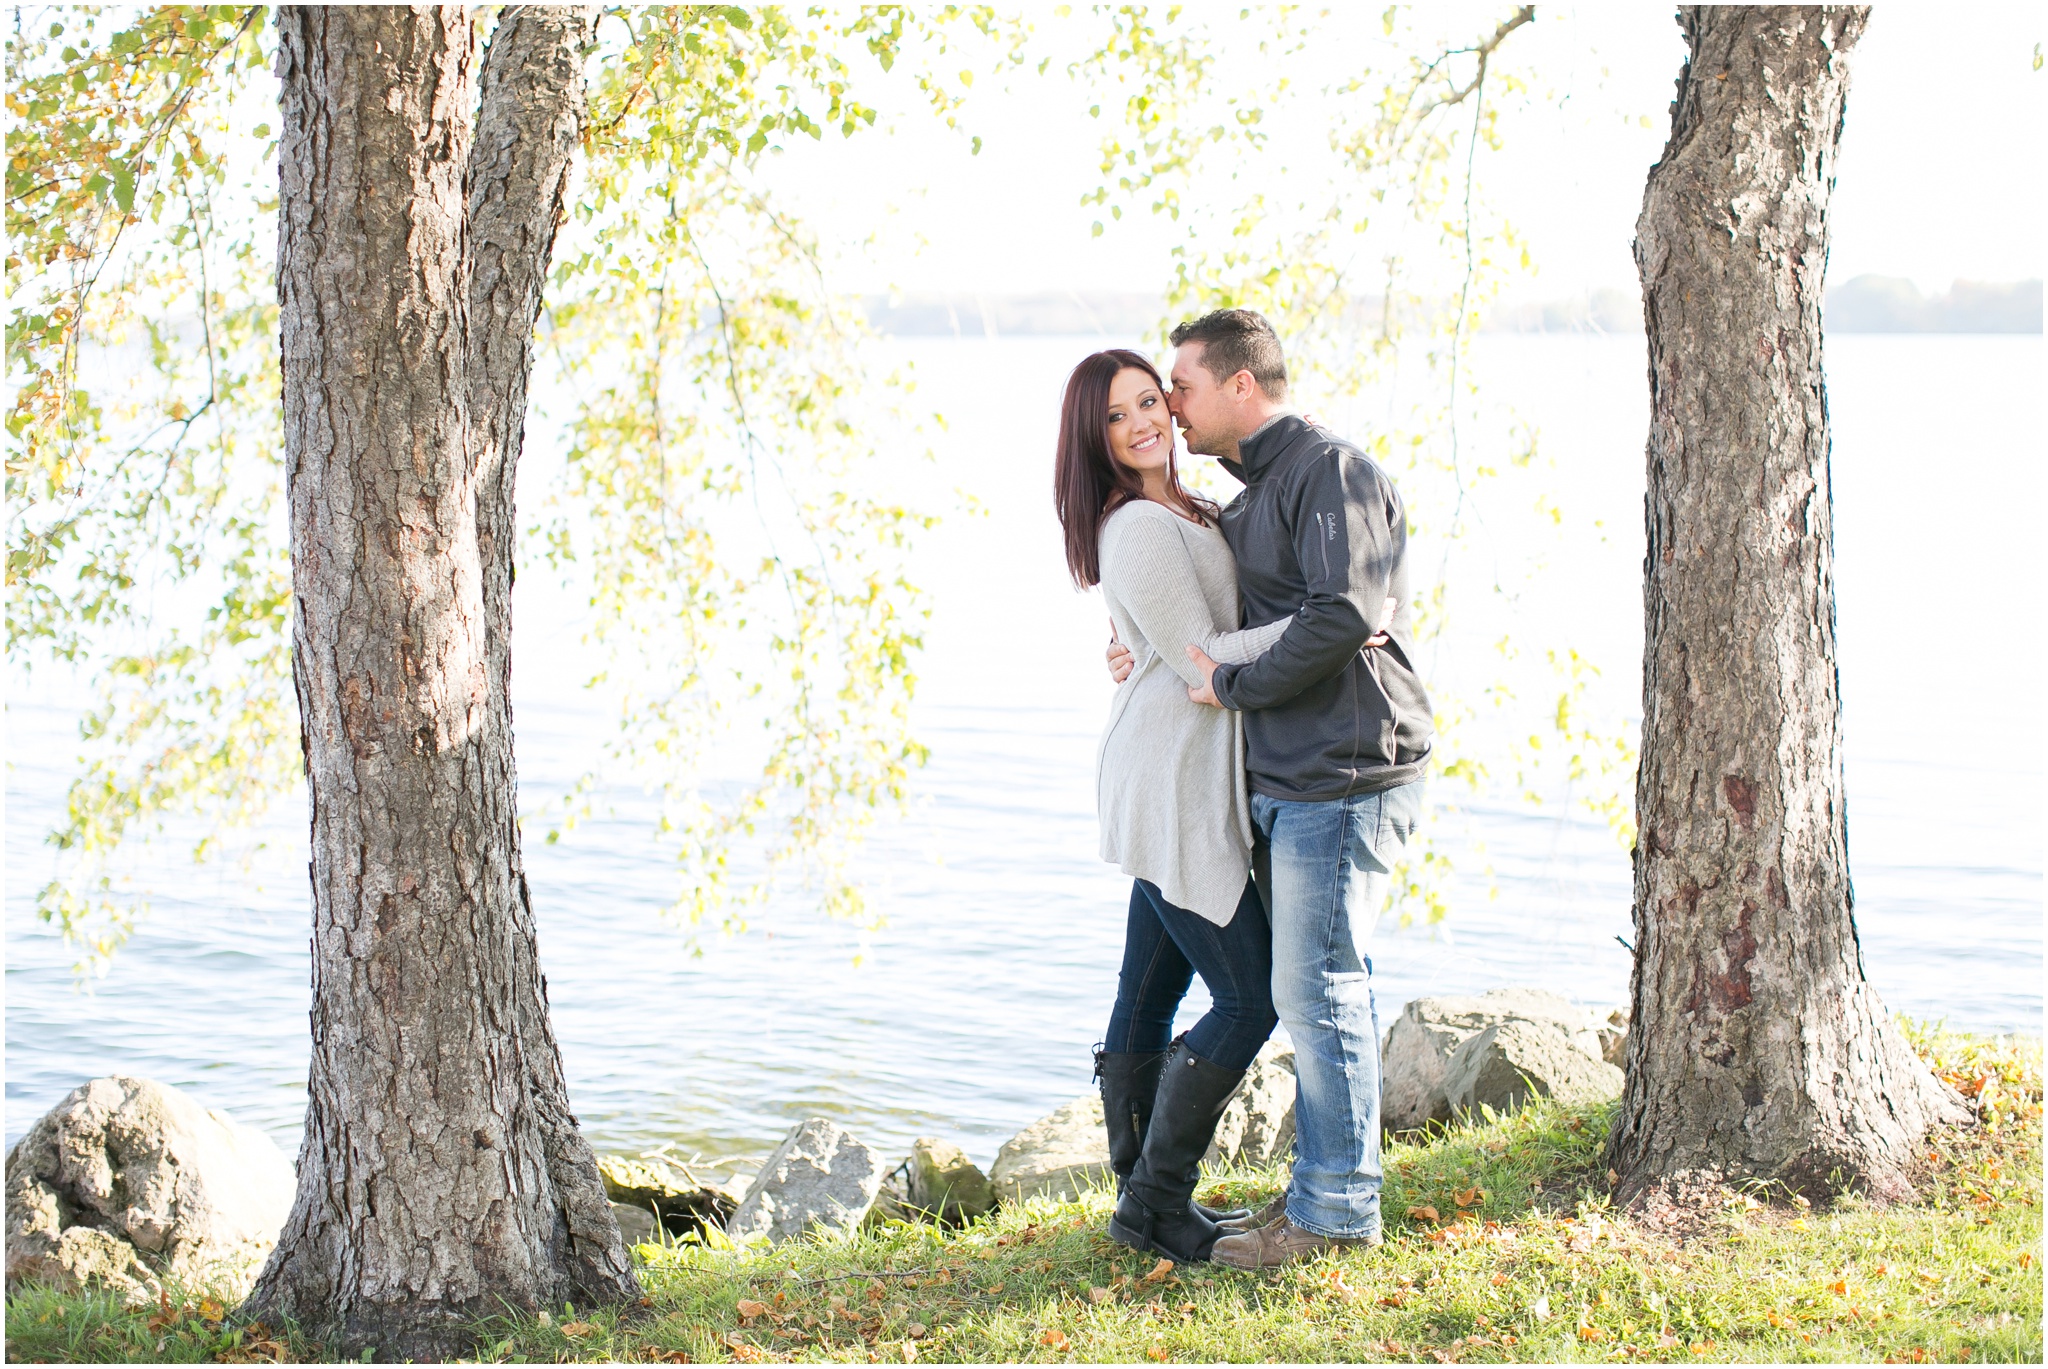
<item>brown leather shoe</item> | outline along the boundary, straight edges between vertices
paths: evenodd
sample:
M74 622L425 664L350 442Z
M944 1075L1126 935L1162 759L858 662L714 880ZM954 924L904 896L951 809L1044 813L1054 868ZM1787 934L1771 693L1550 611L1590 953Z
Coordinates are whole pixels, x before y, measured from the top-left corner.
M1380 1236L1353 1238L1323 1237L1296 1227L1284 1216L1270 1225L1227 1236L1217 1241L1209 1254L1211 1261L1241 1270L1254 1270L1278 1267L1301 1260L1313 1258L1334 1250L1375 1246L1381 1244Z
M1287 1194L1285 1190L1258 1210L1241 1217L1212 1219L1227 1232L1233 1234L1245 1232L1270 1225L1285 1216Z

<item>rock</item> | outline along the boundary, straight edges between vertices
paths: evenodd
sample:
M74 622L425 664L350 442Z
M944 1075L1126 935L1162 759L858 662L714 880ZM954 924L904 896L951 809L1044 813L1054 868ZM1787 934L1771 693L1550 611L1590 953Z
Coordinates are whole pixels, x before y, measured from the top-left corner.
M1533 1094L1571 1103L1602 1101L1620 1096L1624 1081L1622 1070L1590 1055L1566 1031L1554 1023L1516 1019L1494 1025L1465 1041L1453 1056L1446 1071L1445 1092L1453 1112L1489 1105L1497 1112L1506 1112L1523 1105Z
M1293 1048L1277 1040L1267 1041L1224 1110L1204 1160L1210 1163L1270 1164L1283 1158L1293 1150L1296 1089Z
M700 1183L693 1175L678 1171L666 1162L605 1155L598 1160L599 1172L614 1207L625 1205L653 1220L657 1215L662 1228L672 1235L680 1236L712 1226L723 1228L735 1212L741 1195L722 1187Z
M929 1219L929 1215L910 1205L907 1176L911 1162L907 1158L884 1175L876 1197L861 1225L864 1230L882 1227L892 1220L912 1223Z
M927 1138L916 1140L908 1162L907 1202L910 1206L938 1217L942 1221L960 1225L992 1210L997 1202L993 1184L956 1144Z
M661 1242L662 1227L651 1208L637 1206L615 1200L611 1205L624 1244L629 1248L640 1244Z
M77 1292L89 1284L107 1284L134 1298L153 1297L163 1275L188 1283L245 1285L275 1242L291 1209L295 1186L293 1166L269 1137L152 1080L106 1076L81 1085L36 1123L6 1159L6 1276L9 1284L25 1278Z
M1001 1147L989 1175L999 1197L1007 1203L1042 1194L1064 1202L1076 1198L1083 1189L1110 1176L1108 1149L1100 1095L1090 1091L1020 1131Z
M1493 1026L1513 1020L1548 1023L1565 1035L1573 1047L1592 1060L1604 1062L1601 1042L1590 1013L1553 992L1524 988L1506 988L1475 996L1424 998L1411 1001L1389 1029L1382 1047L1382 1126L1388 1133L1412 1130L1452 1118L1453 1110L1446 1089L1446 1074L1451 1058L1462 1044Z
M1004 1202L1042 1195L1062 1201L1075 1199L1084 1188L1111 1178L1100 1094L1091 1091L1020 1131L1002 1146L989 1175L994 1188ZM1204 1161L1268 1164L1285 1157L1293 1148L1295 1089L1292 1049L1282 1042L1268 1041L1226 1106Z
M1605 1023L1597 1029L1596 1033L1601 1045L1602 1058L1609 1064L1625 1069L1628 1034L1631 1018L1631 1007L1625 1006L1613 1010L1608 1016Z
M759 1172L725 1230L738 1243L761 1240L778 1243L812 1232L847 1234L858 1228L875 1200L883 1180L883 1167L878 1153L829 1120L812 1117L794 1127Z

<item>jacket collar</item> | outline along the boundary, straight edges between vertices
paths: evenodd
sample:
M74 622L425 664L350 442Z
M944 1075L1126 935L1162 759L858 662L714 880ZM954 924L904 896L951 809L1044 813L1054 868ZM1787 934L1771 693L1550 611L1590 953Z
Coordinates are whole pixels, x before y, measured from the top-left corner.
M1275 415L1239 443L1237 461L1221 460L1221 464L1241 481L1248 484L1257 479L1279 454L1290 446L1295 437L1307 429L1307 423L1295 412L1283 412Z

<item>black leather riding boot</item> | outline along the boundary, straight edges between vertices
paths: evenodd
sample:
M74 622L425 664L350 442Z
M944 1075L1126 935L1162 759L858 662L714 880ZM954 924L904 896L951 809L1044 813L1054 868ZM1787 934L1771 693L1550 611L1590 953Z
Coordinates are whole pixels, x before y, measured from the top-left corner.
M1169 1051L1111 1053L1097 1049L1093 1058L1101 1092L1111 1169L1117 1177L1120 1196L1141 1154L1161 1071L1168 1057Z
M1163 1068L1141 1151L1110 1224L1111 1236L1124 1244L1184 1263L1204 1261L1223 1231L1192 1202L1192 1194L1199 1180L1200 1163L1224 1109L1246 1071L1226 1069L1196 1055L1179 1042Z
M1162 1070L1172 1051L1171 1047L1165 1052L1094 1052L1095 1072L1101 1090L1111 1169L1117 1177L1118 1198L1122 1197L1143 1149ZM1197 1203L1197 1209L1212 1222L1239 1221L1251 1215L1249 1209L1215 1210Z

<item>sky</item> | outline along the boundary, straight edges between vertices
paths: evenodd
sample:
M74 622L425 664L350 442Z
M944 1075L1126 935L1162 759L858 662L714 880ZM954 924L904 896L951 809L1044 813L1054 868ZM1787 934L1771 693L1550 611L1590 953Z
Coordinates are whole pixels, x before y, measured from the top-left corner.
M1083 93L1055 66L1051 74L980 80L961 113L964 132L948 131L904 99L888 111L891 133L793 148L779 160L773 176L828 239L867 240L838 261L838 282L860 292L1158 291L1170 236L1163 224L1125 220L1097 238L1089 230L1098 212L1077 202L1095 183L1100 127L1086 116ZM1954 279L2009 280L2043 275L2043 99L2048 73L2033 69L2037 45L2048 37L2048 5L1881 3L1852 60L1852 86L1836 198L1831 281L1868 273L1909 277L1926 292L1944 291ZM1684 44L1668 7L1538 5L1538 21L1510 36L1501 69L1521 73L1529 88L1503 105L1504 148L1480 159L1482 190L1527 240L1536 270L1510 287L1509 299L1567 298L1598 287L1635 288L1630 245L1646 172L1661 151ZM1378 6L1357 7L1332 20L1333 42L1355 42L1362 53L1376 35ZM1483 31L1505 6L1456 6L1467 32ZM1057 36L1058 19L1041 17L1040 35ZM983 138L981 154L969 155L968 134Z

